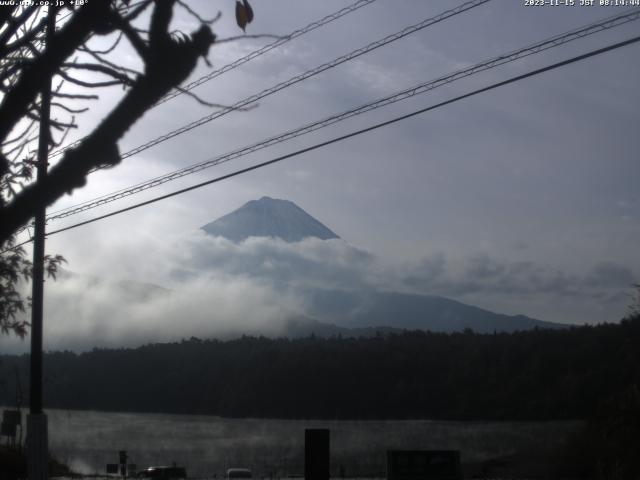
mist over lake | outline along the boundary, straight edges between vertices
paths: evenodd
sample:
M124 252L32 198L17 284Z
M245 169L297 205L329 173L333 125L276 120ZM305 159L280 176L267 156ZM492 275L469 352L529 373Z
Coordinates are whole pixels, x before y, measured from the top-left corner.
M190 477L222 477L227 467L250 467L256 476L275 476L301 475L304 471L304 428L330 428L332 476L338 476L340 466L344 466L346 476L385 476L386 449L460 449L463 463L477 462L522 452L562 446L567 437L581 429L583 422L456 422L417 420L393 421L341 421L295 420L231 419L209 416L201 416L60 410L49 410L50 450L53 455L81 473L104 473L106 463L117 463L119 450L128 450L129 461L139 468L175 463L185 466Z

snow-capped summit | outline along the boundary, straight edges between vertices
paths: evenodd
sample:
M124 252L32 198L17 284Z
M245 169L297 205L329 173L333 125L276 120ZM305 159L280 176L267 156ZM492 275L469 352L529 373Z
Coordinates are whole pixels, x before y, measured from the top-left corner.
M308 237L313 237L325 240L339 238L335 233L294 203L288 200L276 199L265 196L258 200L252 200L236 210L208 224L201 227L206 233L216 236L221 236L233 241L238 242L252 236L261 237L273 237L282 239L288 242L296 242Z

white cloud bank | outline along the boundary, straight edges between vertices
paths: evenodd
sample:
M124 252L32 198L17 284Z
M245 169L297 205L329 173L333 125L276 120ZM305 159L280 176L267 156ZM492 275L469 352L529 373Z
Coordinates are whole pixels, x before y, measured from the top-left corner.
M637 278L630 269L612 262L597 262L580 275L538 265L528 261L510 262L482 255L452 260L442 253L435 253L414 264L387 265L380 259L341 240L308 239L295 243L266 238L251 238L239 244L198 233L170 244L130 245L116 255L104 255L102 268L95 272L64 274L55 282L48 280L46 291L45 348L82 350L95 347L137 346L145 343L172 341L193 336L228 338L246 334L284 335L290 319L305 316L308 302L303 293L318 288L334 290L382 290L441 295L503 313L519 313L545 320L572 323L615 321L624 315L631 283ZM0 340L1 352L27 351L28 343L3 336ZM101 279L100 272L108 269L112 279L118 271L126 272L126 280Z

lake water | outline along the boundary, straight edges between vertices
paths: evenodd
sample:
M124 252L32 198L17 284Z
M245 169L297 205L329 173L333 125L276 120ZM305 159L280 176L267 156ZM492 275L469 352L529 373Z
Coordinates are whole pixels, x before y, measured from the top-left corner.
M304 428L330 428L331 466L337 476L340 466L344 466L347 476L384 476L387 449L460 449L463 463L475 462L547 446L560 445L568 435L580 428L581 422L451 422L418 420L410 421L340 421L237 419L203 416L49 410L50 449L57 458L83 473L104 473L106 463L118 463L118 450L127 450L130 462L142 467L175 463L185 466L190 477L222 477L227 467L250 467L256 476L283 476L301 474L304 470Z

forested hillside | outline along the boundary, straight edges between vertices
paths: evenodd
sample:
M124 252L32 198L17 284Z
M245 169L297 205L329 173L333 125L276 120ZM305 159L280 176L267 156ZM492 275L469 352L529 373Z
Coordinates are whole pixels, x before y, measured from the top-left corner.
M382 335L371 338L309 338L294 340L245 337L231 341L190 339L178 343L149 345L134 349L98 350L80 354L69 352L48 353L45 358L45 405L50 408L167 412L260 417L311 418L563 419L586 418L604 400L640 382L640 315L620 323L560 330L538 330L505 334L477 334L469 332L449 334L416 332ZM17 363L23 387L27 385L28 356L0 356L0 403L13 404L15 397L15 367Z

